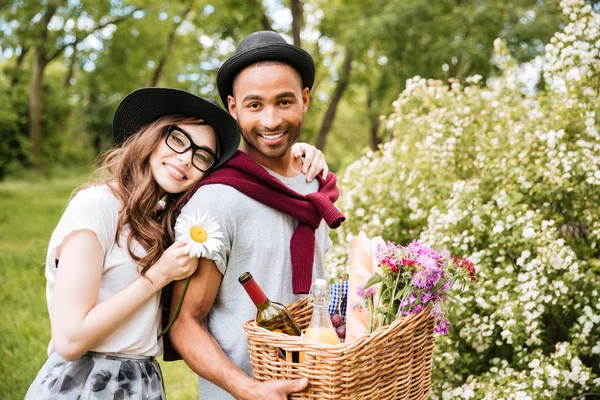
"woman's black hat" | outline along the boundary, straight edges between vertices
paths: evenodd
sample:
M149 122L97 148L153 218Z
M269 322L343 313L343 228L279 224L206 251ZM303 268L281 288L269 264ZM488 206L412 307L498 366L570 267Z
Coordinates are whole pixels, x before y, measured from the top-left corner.
M278 33L271 31L259 31L251 34L241 41L234 55L223 63L217 74L217 87L223 104L227 107L227 97L232 94L232 89L234 78L246 67L259 61L273 60L280 61L290 65L300 73L304 87L312 88L315 77L315 66L312 57L304 50L294 45L287 43Z
M185 91L169 88L148 87L136 90L126 96L119 105L114 115L112 128L114 143L120 143L139 130L144 126L162 117L169 115L183 115L202 119L214 129L219 143L219 158L214 168L218 167L231 158L238 148L240 140L239 126L233 117L226 111L213 99L199 97Z

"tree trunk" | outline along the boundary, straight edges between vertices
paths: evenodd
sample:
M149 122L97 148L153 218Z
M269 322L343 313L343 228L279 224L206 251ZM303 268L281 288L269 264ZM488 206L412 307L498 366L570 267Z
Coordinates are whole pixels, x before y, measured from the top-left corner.
M303 15L303 2L300 0L291 0L291 11L293 19L292 24L293 42L297 47L301 47L301 39L300 35L302 28L304 24Z
M33 152L33 164L36 171L43 172L42 148L41 143L41 126L42 104L42 92L43 76L47 61L43 52L43 48L37 47L36 53L33 76L30 95L29 108L30 125L29 130L30 138L32 142Z
M167 51L159 61L156 69L153 75L152 81L150 86L154 87L157 86L164 69L166 63L174 50L175 44L175 38L177 34L177 30L182 24L193 7L194 0L192 0L181 16L179 22L174 24L172 31L170 32L167 44Z
M257 0L257 2L258 6L261 11L261 23L263 30L270 31L275 31L272 27L271 21L267 15L263 6L262 0Z
M71 81L74 75L74 70L76 62L76 43L74 43L72 47L73 48L73 52L70 58L68 70L67 75L66 75L64 84L66 88L68 88L72 85Z
M16 60L15 68L12 74L11 82L10 87L14 88L20 80L21 70L22 65L25 58L30 48L28 47L21 47L21 51Z
M369 92L367 99L367 110L369 114L371 120L370 131L370 141L371 149L375 151L378 147L381 142L380 136L379 138L378 133L380 122L378 113L373 110L373 95Z
M345 90L346 90L349 79L351 68L352 58L352 54L350 50L346 48L346 55L340 76L331 101L325 114L321 128L316 143L316 147L323 151L324 149L326 138L329 132L334 119L338 104Z

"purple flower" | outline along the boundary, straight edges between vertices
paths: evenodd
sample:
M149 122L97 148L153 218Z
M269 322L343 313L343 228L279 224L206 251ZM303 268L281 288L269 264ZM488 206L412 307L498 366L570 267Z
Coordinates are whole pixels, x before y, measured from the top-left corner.
M441 335L444 335L448 333L448 328L450 324L451 323L447 320L441 318L436 321L434 329L435 332Z
M365 291L364 286L357 286L357 293L362 299L366 299L375 295L376 291L377 290L373 287L369 287Z
M375 255L380 269L379 272L383 277L380 290L400 295L400 300L393 301L388 305L396 315L402 315L406 316L420 312L426 307L431 307L431 317L434 322L435 332L442 334L448 333L449 322L446 318L442 306L449 298L448 294L452 288L453 282L466 274L454 276L453 272L458 268L463 268L469 273L473 272L465 262L458 263L448 250L437 251L426 245L415 240L403 246L397 245L390 242L378 246ZM376 293L376 289L360 287L356 290L362 300L367 299ZM387 318L385 324L391 323ZM366 306L361 300L362 307Z
M421 298L421 302L424 304L427 304L431 298L431 294L426 292L427 293L422 294Z
M440 304L438 303L439 304L435 304L431 311L431 317L440 318L444 315L444 313L441 308Z
M425 289L427 286L427 281L428 275L426 270L423 270L418 272L413 276L412 283L415 287L421 289Z
M448 291L452 285L452 279L448 279L439 289L440 294L441 293L444 293Z
M433 258L428 255L421 255L417 257L417 262L427 269L432 269L436 267L437 265L436 259Z

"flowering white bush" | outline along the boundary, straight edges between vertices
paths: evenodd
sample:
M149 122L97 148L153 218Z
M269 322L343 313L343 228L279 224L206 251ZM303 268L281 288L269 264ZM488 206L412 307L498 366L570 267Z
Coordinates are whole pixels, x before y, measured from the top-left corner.
M589 392L600 393L600 278L600 136L598 129L600 102L600 16L581 0L564 0L561 5L572 21L546 48L544 75L549 89L537 95L527 95L517 83L516 69L502 43L497 41L495 58L504 68L503 74L490 88L481 85L479 76L447 85L439 81L413 78L394 104L396 110L386 121L396 138L374 153L370 152L348 168L342 180L340 205L349 219L339 231L338 242L327 258L331 276L338 276L345 268L350 240L361 230L401 244L414 239L468 258L476 265L478 281L450 309L451 334L437 338L431 398L502 399L575 398Z

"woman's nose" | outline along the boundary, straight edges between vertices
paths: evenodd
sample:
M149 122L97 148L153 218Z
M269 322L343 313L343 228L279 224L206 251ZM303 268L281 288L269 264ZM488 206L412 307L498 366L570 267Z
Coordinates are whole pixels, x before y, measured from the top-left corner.
M192 159L193 155L192 149L188 149L188 150L182 153L177 154L177 159L185 165L188 166L192 163Z

